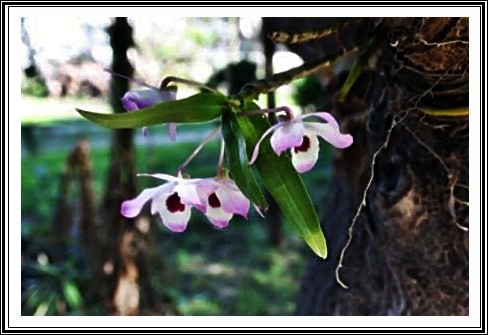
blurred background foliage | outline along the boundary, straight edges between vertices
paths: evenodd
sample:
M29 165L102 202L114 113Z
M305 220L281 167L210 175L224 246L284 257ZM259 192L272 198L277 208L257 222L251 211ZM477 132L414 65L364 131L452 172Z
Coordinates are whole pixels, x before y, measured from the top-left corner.
M110 153L110 131L80 118L74 107L97 111L109 111L110 77L103 69L111 66L112 54L106 29L113 21L109 19L60 18L51 24L46 18L29 17L22 19L22 40L25 53L22 68L22 166L21 177L22 257L22 315L113 315L111 294L102 277L115 271L110 261L98 265L92 252L88 252L80 237L86 202L83 198L87 185L94 195L96 235L103 236L106 222L100 220L102 195L105 190ZM204 216L194 210L187 232L180 234L171 233L161 225L158 218L145 215L136 220L136 226L143 236L148 272L139 278L141 285L145 283L152 287L154 304L147 303L145 295L140 297L138 315L287 315L293 314L300 279L304 271L304 256L309 252L298 237L285 222L278 243L270 243L270 220L282 220L278 215L263 219L253 212L247 221L235 217L227 229L219 231L210 226ZM173 75L208 83L224 91L234 91L249 79L264 77L264 55L260 36L261 18L175 18L171 21L144 18L128 18L133 29L136 47L129 50L127 56L135 69L136 77L156 86L165 75ZM137 172L154 172L175 173L178 167L215 125L209 124L179 125L177 143L169 143L164 125L149 127L149 137L143 137L136 131L135 167ZM312 77L276 91L276 105L290 105L297 110L321 107L322 84ZM315 203L324 196L325 185L330 175L332 150L323 144L317 168L303 176ZM189 166L188 171L192 176L213 177L218 156L218 140L209 144ZM273 69L277 72L301 64L299 57L278 46L273 57ZM150 186L153 181L137 178L137 190ZM182 85L177 93L179 98L195 93ZM228 73L241 73L229 81ZM261 97L260 105L266 107L266 97Z

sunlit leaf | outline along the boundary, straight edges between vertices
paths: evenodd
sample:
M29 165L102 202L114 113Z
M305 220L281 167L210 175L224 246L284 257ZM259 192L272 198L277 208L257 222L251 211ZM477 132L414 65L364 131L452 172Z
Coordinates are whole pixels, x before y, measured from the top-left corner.
M200 93L184 99L160 103L144 109L130 112L113 114L97 113L76 109L82 116L91 121L102 126L110 128L136 128L171 122L179 123L202 122L213 120L221 116L224 108L228 103L228 99L222 94L205 92L207 93Z
M226 112L222 118L222 130L225 143L227 164L233 179L239 188L248 199L259 207L262 211L266 211L268 206L265 198L256 180L249 163L246 148L246 143L239 125L236 119L235 114L231 112Z
M82 297L76 284L71 281L66 281L64 282L63 283L63 291L66 301L71 307L76 309L80 307L82 304Z
M47 299L41 302L37 307L34 313L32 314L35 316L43 316L52 314L52 312L55 308L56 298L56 294L54 293L50 293L47 298Z
M266 187L278 204L288 220L311 248L318 256L325 259L327 256L327 247L325 238L312 202L299 174L297 173L292 164L290 158L283 154L279 157L272 149L268 139L262 142L259 156L255 163L258 171ZM250 155L256 144L263 134L270 126L268 120L264 117L260 115L253 115L251 116L238 116L237 119L245 138L246 142L248 155ZM245 110L258 110L260 109L254 102L246 102Z

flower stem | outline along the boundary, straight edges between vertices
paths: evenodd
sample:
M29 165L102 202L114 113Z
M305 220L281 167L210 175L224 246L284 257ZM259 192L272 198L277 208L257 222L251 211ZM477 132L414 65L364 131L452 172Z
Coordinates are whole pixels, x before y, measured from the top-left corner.
M220 127L218 127L209 134L200 144L193 152L179 167L177 172L179 176L182 175L183 170L188 166L188 165L203 148L203 147L211 141L220 131Z
M169 76L164 78L160 85L161 90L162 89L166 89L171 82L176 83L186 84L187 85L201 88L210 91L210 92L217 93L218 91L205 85L205 84L194 81L173 76Z
M345 53L343 49L339 49L333 53L327 55L310 62L305 63L295 68L282 72L274 74L269 80L263 79L244 86L240 92L231 98L241 101L242 100L252 100L257 99L260 94L264 94L274 90L295 80L309 75L321 68L328 66ZM356 50L354 49L348 52L352 52Z
M262 109L255 111L247 111L241 114L238 115L241 116L246 116L258 114L272 113L285 112L287 116L288 120L292 120L294 117L294 115L291 109L287 106L283 106L279 107L270 109Z
M225 151L225 143L223 137L221 140L221 144L219 158L217 166L217 176L220 177L226 174L225 170L223 167Z
M144 81L134 78L129 77L115 72L107 68L102 69L106 72L110 73L111 75L116 76L123 78L150 89L155 90L159 92L161 90L156 87L146 83Z

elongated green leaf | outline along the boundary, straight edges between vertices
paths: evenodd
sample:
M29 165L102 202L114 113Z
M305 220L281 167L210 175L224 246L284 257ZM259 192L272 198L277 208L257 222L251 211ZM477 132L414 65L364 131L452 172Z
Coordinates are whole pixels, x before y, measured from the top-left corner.
M223 109L228 104L228 100L224 95L213 93L201 93L179 100L160 103L144 109L125 113L113 114L96 113L77 109L78 113L87 119L97 124L110 128L136 128L170 122L184 123L195 122L203 122L212 120L221 116Z
M82 304L82 297L76 284L71 281L65 281L63 284L63 292L67 303L73 308L79 308Z
M230 112L226 112L222 117L222 129L226 150L226 158L228 167L236 184L246 197L255 204L263 211L267 210L268 205L264 196L262 193L249 164L246 149L246 144L241 130L234 113Z
M259 156L255 164L264 184L278 204L288 220L311 248L318 256L325 259L327 256L327 247L325 238L320 226L318 218L309 195L299 175L294 168L289 157L284 155L278 156L272 149L268 139L261 143ZM263 133L271 126L265 117L258 115L253 115L251 116L236 116L246 141L249 156ZM258 106L251 102L246 102L245 110L259 110Z
M356 59L349 73L345 83L343 85L339 94L336 98L340 101L343 101L363 71L366 67L369 60L372 56L377 50L385 35L385 31L379 30L368 42Z

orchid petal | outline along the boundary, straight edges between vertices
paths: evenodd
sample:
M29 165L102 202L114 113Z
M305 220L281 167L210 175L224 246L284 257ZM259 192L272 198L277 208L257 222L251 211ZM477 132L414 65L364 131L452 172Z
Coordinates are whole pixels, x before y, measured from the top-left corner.
M200 201L198 205L193 204L197 209L204 213L207 211L207 206L208 198L212 193L216 192L219 187L219 183L213 178L209 178L207 179L203 179L196 182L196 191Z
M281 152L287 149L292 148L301 144L303 139L304 133L304 127L302 122L296 122L292 121L290 122L283 122L281 127L275 131L270 140L272 148L278 156L282 153Z
M178 183L174 190L174 191L178 193L180 197L183 204L193 206L202 211L206 211L206 202L209 195L214 192L219 188L218 184L207 179L193 179L191 180L185 181Z
M328 124L319 123L311 122L305 122L304 125L307 130L320 136L327 141L337 148L345 148L349 146L353 143L353 137L349 134L341 134L338 128L335 128Z
M124 107L127 111L132 111L140 109L143 109L163 101L165 101L166 94L164 95L159 91L151 89L145 89L141 90L137 90L126 92L122 99L122 103Z
M157 173L156 174L152 174L140 173L142 174L137 174L138 177L144 176L146 177L150 177L167 181L174 182L180 182L183 180L181 179L170 175Z
M159 93L161 97L162 101L171 101L176 100L176 96L177 94L176 90L159 90Z
M249 212L250 202L238 188L234 182L230 179L225 179L220 182L220 187L217 189L216 194L220 201L224 211L237 214L247 218L248 210Z
M215 208L207 204L207 208L206 215L211 223L215 226L222 229L228 226L229 222L232 218L233 214L230 212L225 211L222 207Z
M150 211L151 209L151 214L154 215L159 211L158 204L163 201L162 199L173 193L176 185L176 183L170 182L160 186L160 190L152 197L151 206Z
M135 217L139 214L143 207L146 202L161 193L161 191L164 191L166 184L161 186L153 188L144 189L137 197L131 200L124 201L121 206L121 214L127 218L131 218Z
M162 102L176 100L176 91L168 90L160 90L148 85L144 85L151 87L150 89L136 90L126 92L121 101L124 108L128 111L135 111L141 109L143 109ZM175 142L176 136L176 123L168 123L168 135L171 141ZM142 136L147 136L147 127L142 127Z
M130 100L126 97L127 93L126 94L121 100L123 106L126 111L132 111L137 110L139 109L136 103Z
M309 141L309 146L306 151L297 150L294 148L292 148L291 153L292 159L292 163L295 168L299 173L303 173L310 170L316 163L318 159L319 149L319 142L316 135L306 132L306 136L308 137Z
M170 212L167 207L166 202L171 194L166 193L165 196L152 200L156 202L156 208L159 213L163 223L168 229L174 232L183 232L186 228L188 224L191 214L191 206L187 205L184 205L184 211Z
M257 158L259 153L259 148L261 143L267 135L271 134L270 133L283 126L283 123L279 123L271 127L265 132L257 143L253 152L250 162L250 164L253 164Z
M317 112L315 113L311 113L303 115L297 116L296 119L303 120L309 117L316 116L321 118L326 121L335 129L339 129L339 125L338 124L334 117L330 114L326 112Z

